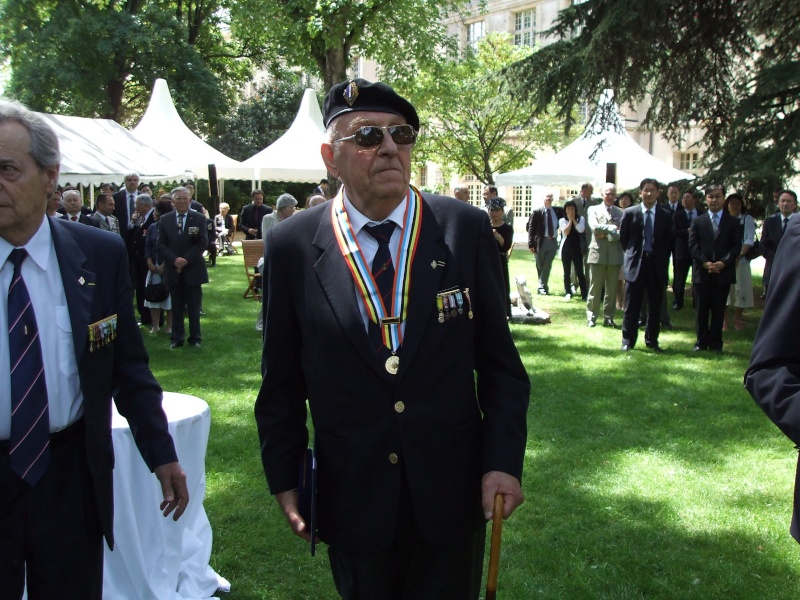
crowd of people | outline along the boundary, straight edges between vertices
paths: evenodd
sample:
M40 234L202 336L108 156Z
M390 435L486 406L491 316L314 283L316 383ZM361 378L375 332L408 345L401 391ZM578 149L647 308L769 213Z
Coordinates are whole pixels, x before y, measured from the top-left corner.
M672 265L672 312L683 310L687 283L690 273L696 333L694 351L723 351L722 331L745 328L744 311L755 306L750 261L763 254L765 261L763 284L765 296L779 241L797 209L797 193L786 189L775 192L776 213L764 219L759 242L755 220L748 212L747 203L740 193L726 194L725 186L714 183L707 185L701 194L697 189L674 182L664 188L656 179L644 178L638 189L639 202L629 191L618 196L614 183L603 184L599 200L592 197L595 188L586 182L577 197L567 201L563 207L554 206L552 193L545 195L541 206L532 212L526 225L529 251L534 254L538 278L538 294L550 295L549 278L556 255L562 260L564 297L569 300L578 295L586 304L586 325L591 328L600 322L606 327L622 330L621 352L633 350L641 327L645 329L645 345L657 353L663 351L658 341L661 329L672 329L668 298L670 260ZM507 224L514 215L492 185L484 187L484 200L500 255L505 289L510 290L507 259L512 252L513 230ZM469 203L469 188L456 187L453 196ZM615 319L618 311L623 314L620 326ZM707 210L699 206L702 197Z

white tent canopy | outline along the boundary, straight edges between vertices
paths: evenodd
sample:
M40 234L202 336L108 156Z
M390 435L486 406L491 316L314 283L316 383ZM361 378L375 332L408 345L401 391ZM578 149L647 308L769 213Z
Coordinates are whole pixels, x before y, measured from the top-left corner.
M61 164L59 184L88 185L108 182L121 183L126 173L138 172L144 181L164 181L179 180L187 176L182 167L134 136L131 132L112 120L37 113L48 122L58 136L61 155Z
M663 183L685 179L693 179L694 175L675 169L650 154L635 142L625 129L613 100L613 91L606 90L600 100L601 107L596 113L601 114L604 105L610 103L610 117L601 127L597 120L590 124L582 135L570 145L554 155L537 160L525 168L498 175L495 184L502 186L514 185L523 186L539 185L553 187L578 185L586 182L601 184L605 182L607 164L616 163L617 185L620 189L636 188L642 179L648 177L654 178Z
M147 144L158 149L173 161L181 165L183 169L193 172L197 177L208 179L208 164L216 165L217 177L228 179L253 179L253 170L242 166L241 162L234 160L210 146L188 128L182 120L175 107L166 80L158 78L155 82L152 95L147 110L137 126L132 130L135 136Z
M281 137L268 147L241 163L256 170L255 180L314 183L327 176L327 171L320 154L320 147L325 138L325 130L323 125L322 116L316 96L312 89L306 89L298 112L291 126Z

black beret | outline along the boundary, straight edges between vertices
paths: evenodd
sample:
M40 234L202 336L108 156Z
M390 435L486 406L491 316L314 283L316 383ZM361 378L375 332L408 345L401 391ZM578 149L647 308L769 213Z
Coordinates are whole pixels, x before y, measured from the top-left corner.
M416 110L410 102L399 95L389 86L381 82L371 82L360 78L343 82L332 87L326 97L324 104L324 124L326 128L336 117L349 112L365 111L393 113L404 117L415 130L419 130L419 120Z

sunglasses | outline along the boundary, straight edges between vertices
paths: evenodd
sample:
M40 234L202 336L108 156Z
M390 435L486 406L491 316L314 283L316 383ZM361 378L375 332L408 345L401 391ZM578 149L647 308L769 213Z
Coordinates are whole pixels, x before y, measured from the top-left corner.
M365 126L358 128L353 135L334 140L333 143L350 140L354 140L357 145L361 147L371 147L380 145L384 137L384 130L388 131L388 133L396 145L411 145L415 143L418 133L411 125L405 124L385 127L373 126Z

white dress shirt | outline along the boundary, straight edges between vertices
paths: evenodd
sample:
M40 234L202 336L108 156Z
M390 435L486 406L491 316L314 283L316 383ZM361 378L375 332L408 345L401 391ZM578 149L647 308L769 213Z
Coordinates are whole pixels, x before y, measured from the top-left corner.
M403 232L403 221L408 200L408 195L404 199L384 221L379 222L373 221L358 211L349 200L344 190L344 206L354 234L365 261L371 272L373 260L378 249L378 242L363 228L367 225L376 225L388 221L394 222L396 226L392 234L389 245L393 264L396 271L399 252L399 248ZM365 329L368 329L369 318L360 293L354 280L353 285ZM405 326L405 320L401 324L401 330L404 334ZM386 310L392 310L388 306Z
M24 247L29 255L22 265L22 273L35 312L41 345L49 407L50 431L54 432L62 429L79 419L83 413L83 398L80 385L69 311L67 304L60 270L48 219L46 217L35 234ZM8 290L13 276L14 266L7 258L15 247L0 236L0 440L8 440L10 435L11 401L10 365L8 339Z

